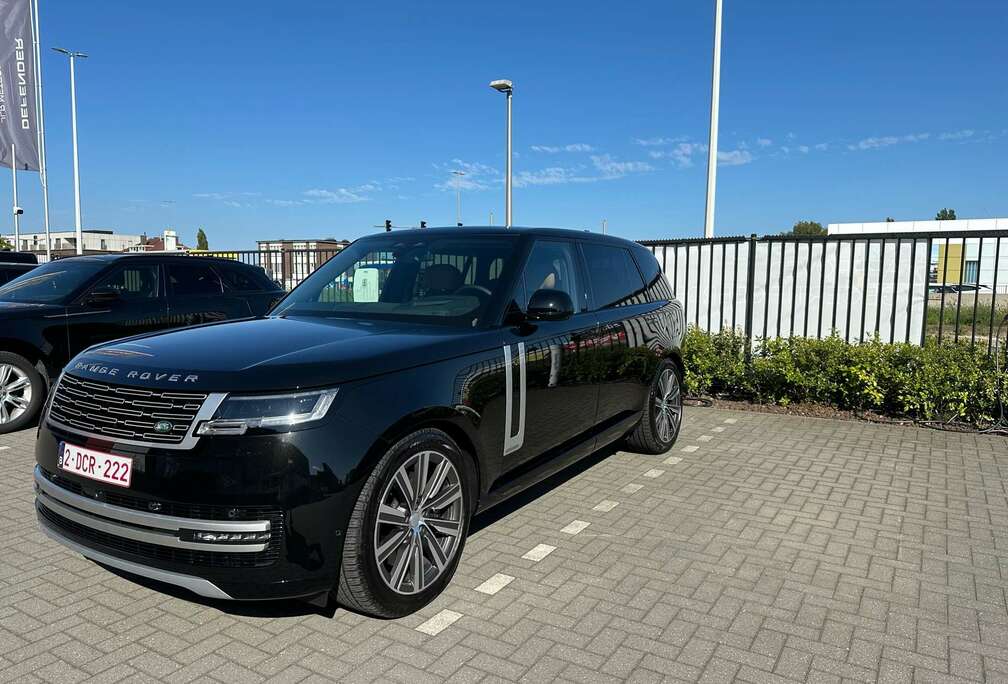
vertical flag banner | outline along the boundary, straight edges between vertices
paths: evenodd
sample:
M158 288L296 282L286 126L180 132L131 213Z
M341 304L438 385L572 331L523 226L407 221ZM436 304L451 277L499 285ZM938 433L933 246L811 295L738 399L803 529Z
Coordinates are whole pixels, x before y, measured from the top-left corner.
M15 145L17 170L39 171L37 100L34 37L30 6L32 0L0 0L0 166L12 168L11 145Z

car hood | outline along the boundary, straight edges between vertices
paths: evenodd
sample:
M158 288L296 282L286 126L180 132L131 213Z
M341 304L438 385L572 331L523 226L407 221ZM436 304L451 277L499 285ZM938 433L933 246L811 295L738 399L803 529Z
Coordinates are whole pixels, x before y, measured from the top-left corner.
M65 308L59 305L40 303L17 302L0 300L0 322L20 318L28 318L57 315L65 313Z
M87 349L69 363L66 370L78 376L105 380L110 383L166 389L213 391L274 391L329 386L463 355L494 347L499 343L499 333L464 330L442 326L369 320L284 317L273 317L204 325L118 341Z

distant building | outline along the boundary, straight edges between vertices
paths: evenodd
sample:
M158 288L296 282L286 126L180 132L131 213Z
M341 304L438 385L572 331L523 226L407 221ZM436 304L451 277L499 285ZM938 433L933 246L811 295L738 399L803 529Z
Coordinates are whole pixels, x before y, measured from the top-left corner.
M289 291L319 267L348 245L350 241L330 239L316 240L262 240L257 242L261 265L271 277Z
M145 234L139 244L132 247L127 251L134 252L151 252L174 251L188 251L191 249L179 241L175 230L164 230L163 236L156 236L148 238Z
M929 265L929 281L934 284L957 285L961 284L978 285L985 291L996 288L998 293L1008 292L1008 239L965 237L967 238L937 239L933 241ZM848 223L828 224L827 231L830 236L850 236L862 234L901 233L987 232L998 231L1008 231L1008 218L990 218L986 219L974 219Z
M82 231L83 247L84 253L122 252L140 244L143 239L141 235L116 234L113 230L87 229ZM77 250L76 232L72 230L50 231L51 249L55 256L65 256L76 254ZM16 251L31 252L44 258L46 251L46 233L20 233L19 244L15 245ZM4 238L14 246L14 235L5 235Z

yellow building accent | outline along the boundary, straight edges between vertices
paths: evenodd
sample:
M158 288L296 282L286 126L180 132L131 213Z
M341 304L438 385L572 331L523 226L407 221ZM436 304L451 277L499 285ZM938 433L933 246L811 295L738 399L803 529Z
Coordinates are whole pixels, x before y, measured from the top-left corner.
M938 248L937 273L937 283L956 284L962 284L963 244L949 244L946 251L946 245L940 244ZM946 269L946 258L947 260L947 272Z

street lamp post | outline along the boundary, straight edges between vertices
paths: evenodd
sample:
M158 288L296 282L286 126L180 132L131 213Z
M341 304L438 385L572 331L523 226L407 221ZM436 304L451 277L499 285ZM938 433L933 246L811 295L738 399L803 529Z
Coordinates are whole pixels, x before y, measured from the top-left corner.
M75 209L75 227L76 251L78 255L83 254L83 246L79 170L77 123L76 90L75 83L75 64L76 58L87 58L86 54L56 47L52 49L69 57L71 99L72 121L72 134L74 185Z
M513 84L511 80L502 79L493 81L488 85L496 90L506 95L506 156L505 189L506 200L505 213L505 227L509 229L512 225L512 142L511 103L513 91Z
M462 177L466 174L460 170L455 170L451 173L456 177L455 182L457 193L457 226L462 227L462 222L461 196L462 186Z
M722 0L715 0L714 46L712 64L712 85L708 157L707 191L705 213L704 238L713 238L714 232L718 131L720 76L721 40L722 18Z

